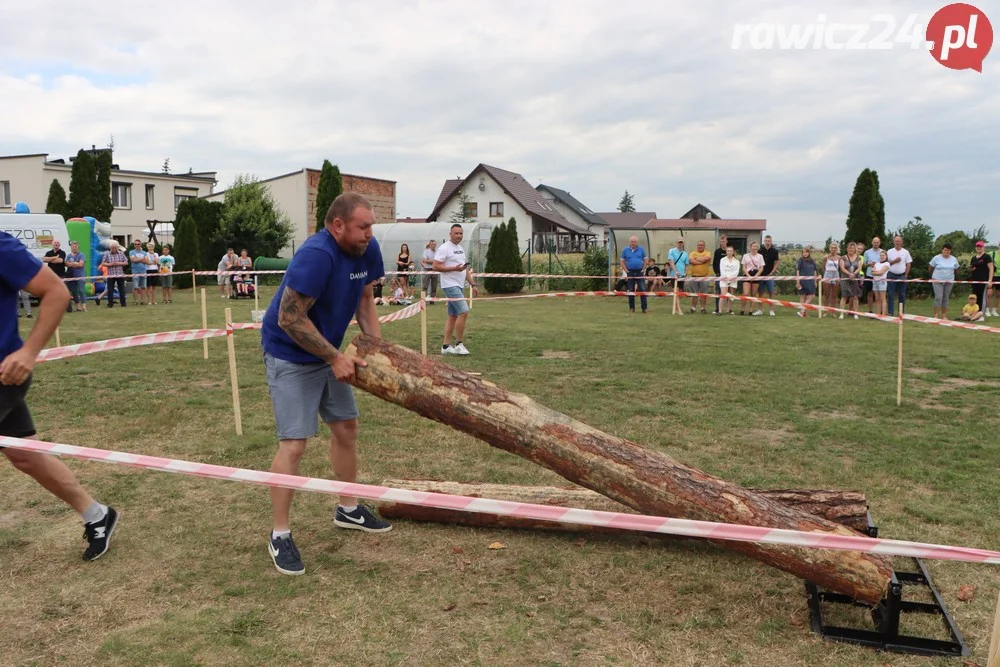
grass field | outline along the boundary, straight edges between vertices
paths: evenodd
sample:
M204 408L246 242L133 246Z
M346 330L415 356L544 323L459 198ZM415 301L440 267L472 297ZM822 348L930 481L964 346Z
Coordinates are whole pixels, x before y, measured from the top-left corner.
M524 665L958 665L960 661L901 656L824 642L810 632L801 580L704 543L470 529L401 522L388 534L375 537L333 528L331 497L299 493L292 523L308 572L297 579L276 573L265 551L270 513L266 488L70 460L70 465L98 498L121 509L124 518L112 552L96 563L82 563L82 529L76 515L8 465L0 466L0 663L14 665L93 664ZM670 317L668 302L654 299L649 316L628 316L622 299L578 298L475 302L465 341L473 355L448 361L604 430L635 440L711 473L751 486L856 489L867 493L881 536L995 549L1000 528L997 353L1000 337L907 322L903 406L895 407L897 327L872 321L800 320L787 310L774 318ZM266 470L277 446L255 330L236 333L245 436L234 435L225 340L209 340L210 358L204 361L201 341L116 351L41 364L29 397L42 439ZM528 484L561 483L554 473L370 396L359 393L363 483L392 477ZM997 567L928 561L929 568L980 664L985 664L1000 577ZM200 311L189 292L177 292L174 304L68 314L60 331L63 345L132 334L200 327ZM249 321L252 303L222 301L209 289L209 326L222 326L224 307L233 304L235 321ZM385 337L419 350L419 317L384 326ZM323 438L312 441L302 474L329 477ZM437 349L445 308L429 308L430 349ZM962 584L977 586L971 602L955 598ZM926 301L907 312L931 314Z

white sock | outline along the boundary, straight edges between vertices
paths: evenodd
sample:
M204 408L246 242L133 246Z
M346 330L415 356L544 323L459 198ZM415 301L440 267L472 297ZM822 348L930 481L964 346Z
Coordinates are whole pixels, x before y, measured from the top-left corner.
M107 515L108 507L100 504L95 501L80 515L85 524L91 524L101 521Z
M291 532L289 529L279 531L277 530L272 530L271 540L279 538L290 536Z
M350 513L354 512L357 508L358 507L355 503L355 505L349 507L341 505L339 507L342 511L346 513Z

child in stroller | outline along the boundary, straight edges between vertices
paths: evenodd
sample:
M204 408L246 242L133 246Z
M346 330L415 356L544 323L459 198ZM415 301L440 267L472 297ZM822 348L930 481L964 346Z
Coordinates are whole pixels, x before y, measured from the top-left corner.
M232 275L232 280L233 298L253 298L255 291L255 286L249 273L237 273Z

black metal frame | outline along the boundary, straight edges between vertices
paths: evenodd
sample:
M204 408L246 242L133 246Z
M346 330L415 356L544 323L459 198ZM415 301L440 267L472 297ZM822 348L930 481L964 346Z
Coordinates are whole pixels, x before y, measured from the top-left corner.
M918 571L897 571L893 574L886 597L875 607L856 601L848 596L821 590L813 583L806 582L806 588L812 629L826 639L860 645L888 651L929 656L960 657L968 656L971 652L924 566L920 559L913 558ZM845 604L870 609L874 630L832 626L823 624L822 603ZM938 614L952 640L941 640L899 634L900 618L903 613ZM919 602L902 599L906 586L924 586L930 591L934 602ZM867 534L877 538L877 528L873 525L869 514Z

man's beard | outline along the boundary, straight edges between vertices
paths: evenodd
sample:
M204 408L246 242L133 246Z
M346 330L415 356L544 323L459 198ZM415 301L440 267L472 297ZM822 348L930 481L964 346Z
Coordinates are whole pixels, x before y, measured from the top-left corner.
M354 257L360 257L364 255L369 245L369 242L365 242L360 244L359 244L351 249L348 254Z

